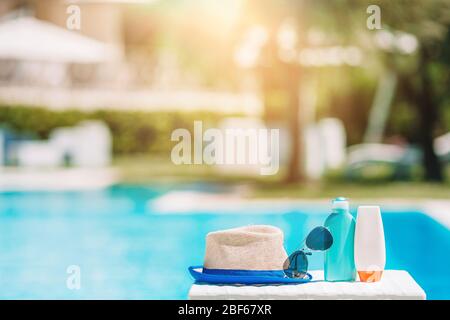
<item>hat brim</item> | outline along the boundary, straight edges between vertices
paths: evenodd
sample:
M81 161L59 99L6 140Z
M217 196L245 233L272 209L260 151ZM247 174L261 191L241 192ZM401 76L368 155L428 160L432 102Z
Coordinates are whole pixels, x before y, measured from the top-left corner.
M306 283L312 281L312 275L308 273L306 274L305 278L293 278L276 276L258 275L245 275L215 274L203 273L203 266L189 266L189 271L194 280L199 283L220 284L246 284L250 285L257 284L293 284Z

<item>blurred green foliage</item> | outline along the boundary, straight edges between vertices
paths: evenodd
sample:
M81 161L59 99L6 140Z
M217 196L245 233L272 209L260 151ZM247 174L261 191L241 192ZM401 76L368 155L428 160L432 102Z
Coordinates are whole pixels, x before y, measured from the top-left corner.
M0 125L6 125L8 129L20 135L24 135L38 139L46 139L53 129L60 127L73 126L82 121L90 119L104 121L111 130L113 138L113 154L165 153L169 152L173 146L171 139L171 132L178 128L186 128L192 132L194 120L202 120L204 127L216 126L222 115L211 112L155 112L102 110L90 112L86 112L74 110L56 111L43 108L38 108L18 106L0 106Z

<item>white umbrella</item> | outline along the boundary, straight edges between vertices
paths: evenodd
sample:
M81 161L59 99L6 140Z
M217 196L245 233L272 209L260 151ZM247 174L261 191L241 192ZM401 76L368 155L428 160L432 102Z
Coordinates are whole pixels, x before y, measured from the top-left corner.
M0 23L0 59L9 59L38 62L67 63L98 63L112 61L116 60L120 58L120 52L118 48L79 34L75 31L70 31L47 22L31 17L23 17L16 19Z

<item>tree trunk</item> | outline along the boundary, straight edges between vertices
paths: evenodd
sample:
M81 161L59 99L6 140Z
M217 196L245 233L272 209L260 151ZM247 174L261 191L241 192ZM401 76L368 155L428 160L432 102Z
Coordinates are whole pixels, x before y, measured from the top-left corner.
M438 158L435 153L433 146L433 130L438 119L438 112L436 102L432 90L430 77L428 73L428 66L430 62L429 56L425 48L421 48L420 57L420 65L419 70L420 86L417 104L420 122L419 127L420 129L419 136L421 147L423 151L423 164L425 172L425 180L430 181L443 181L443 177L441 165Z
M290 66L292 67L287 67L286 73L286 87L288 91L288 115L287 113L288 123L291 141L291 152L288 167L288 172L286 178L286 182L290 183L299 182L304 178L303 169L302 153L303 147L303 130L300 119L300 103L299 98L300 76L299 68Z

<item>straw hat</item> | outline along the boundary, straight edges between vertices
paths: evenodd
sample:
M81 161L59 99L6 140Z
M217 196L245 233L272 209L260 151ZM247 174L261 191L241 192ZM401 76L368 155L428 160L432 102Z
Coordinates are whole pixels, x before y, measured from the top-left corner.
M254 225L208 233L206 237L206 249L203 267L190 267L189 270L194 279L199 282L218 283L238 283L247 284L266 283L305 282L310 280L310 276L303 279L295 279L286 277L283 270L283 265L288 257L283 245L284 237L283 232L277 227L266 225Z

